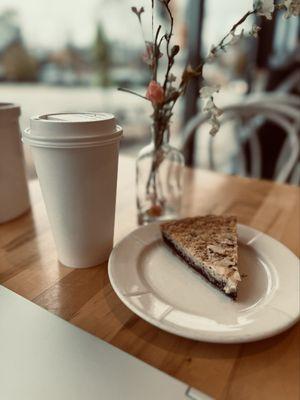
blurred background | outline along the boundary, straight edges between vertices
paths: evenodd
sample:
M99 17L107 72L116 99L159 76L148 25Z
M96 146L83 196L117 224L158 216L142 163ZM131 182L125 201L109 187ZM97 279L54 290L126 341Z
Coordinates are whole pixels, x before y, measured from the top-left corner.
M143 6L149 11L142 15L146 26L146 36L150 31L150 0L141 1L95 0L66 0L0 0L0 102L17 102L22 106L21 128L26 128L31 115L43 113L75 111L104 111L114 113L124 129L124 138L121 151L125 154L136 156L140 148L149 141L150 120L151 108L147 102L135 96L117 91L118 87L130 88L144 95L149 79L149 72L142 60L143 40L136 17L130 10L131 6ZM257 39L249 38L240 41L214 63L205 67L205 77L208 82L222 85L222 90L216 97L217 106L223 107L229 104L239 104L251 95L265 93L284 93L299 97L300 75L299 21L296 17L284 20L279 11L271 22L265 19L247 21L243 27L248 31L254 21L262 28ZM188 59L193 64L200 63L202 57L207 54L212 44L216 44L242 15L252 7L252 0L172 0L171 5L175 21L175 33L173 42L180 44L182 50L178 57L175 73L179 76ZM204 127L198 136L194 132L184 146L187 163L234 174L250 175L248 143L243 143L245 156L241 162L236 131L241 128L232 123L220 130L214 145L216 153L214 166L208 156L209 139ZM262 119L253 122L262 150L261 178L273 179L275 161L284 142L284 132L272 122ZM188 123L200 112L200 101L197 96L202 82L193 81L184 97L177 105L172 128L173 141L178 147L182 145L184 132ZM28 176L35 176L29 152L27 148L25 152ZM167 18L158 7L156 17L160 23L168 24Z

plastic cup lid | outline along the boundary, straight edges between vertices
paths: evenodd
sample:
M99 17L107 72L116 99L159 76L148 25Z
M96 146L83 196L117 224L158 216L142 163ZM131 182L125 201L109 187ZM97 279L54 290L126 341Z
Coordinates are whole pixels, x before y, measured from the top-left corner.
M62 122L77 122L98 121L105 121L110 119L114 119L114 118L111 114L107 114L101 113L102 114L82 113L61 113L57 114L52 114L40 117L40 119Z
M45 147L82 147L92 145L98 145L105 142L119 139L122 134L122 128L116 124L115 118L112 114L106 113L55 113L36 116L30 119L30 129L25 130L23 134L23 141L33 145L39 145Z

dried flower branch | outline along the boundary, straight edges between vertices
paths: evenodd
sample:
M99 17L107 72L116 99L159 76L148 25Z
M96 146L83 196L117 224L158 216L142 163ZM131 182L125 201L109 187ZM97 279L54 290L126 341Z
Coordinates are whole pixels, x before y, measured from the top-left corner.
M143 98L151 102L153 107L153 126L155 134L155 146L158 147L162 144L163 133L168 129L173 112L173 108L180 96L184 95L188 84L192 78L203 78L203 68L204 64L214 61L219 54L226 51L227 47L232 46L244 37L257 37L261 28L254 24L249 32L245 32L244 29L238 32L238 28L252 15L262 16L268 19L272 18L275 9L285 10L285 18L289 18L292 16L298 16L300 12L300 0L282 0L280 4L275 4L273 0L254 0L252 10L248 11L236 22L225 36L221 39L217 45L211 46L210 51L205 59L203 64L196 66L187 65L183 72L180 80L177 86L173 86L177 78L171 72L174 65L175 59L180 50L179 46L171 44L174 26L174 21L170 6L171 0L158 0L164 8L169 20L169 27L166 33L161 34L162 28L160 24L155 31L154 22L154 13L155 1L151 0L151 19L152 37L151 42L145 39L142 21L143 8L132 7L132 12L137 16L139 24L141 28L145 45L145 51L143 59L150 69L151 73L151 79L145 96L127 89L119 89ZM221 114L221 110L216 105L213 97L215 92L219 91L220 88L204 86L200 92L200 96L204 98L204 106L203 110L209 114L209 121L212 126L210 133L214 135L218 130L220 124L218 118ZM157 73L160 59L164 55L161 49L165 45L165 55L167 63L163 84L157 83Z

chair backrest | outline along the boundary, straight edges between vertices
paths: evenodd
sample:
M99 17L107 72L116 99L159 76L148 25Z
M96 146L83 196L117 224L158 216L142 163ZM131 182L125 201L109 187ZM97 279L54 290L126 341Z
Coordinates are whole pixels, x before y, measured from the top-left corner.
M256 93L250 95L246 98L248 103L260 105L272 106L272 111L275 111L292 121L295 125L298 135L300 130L300 97L297 95L284 93L284 88L280 88L274 92ZM276 166L275 175L276 177L278 175L289 155L289 148L290 148L288 139L286 139L279 155ZM290 174L289 183L294 184L300 184L300 160L297 161ZM250 147L255 142L257 142L257 135L254 133L250 139ZM297 71L294 77L300 77L300 72ZM290 82L299 83L299 79L294 79Z
M258 93L254 93L249 95L244 98L245 103L270 104L276 104L280 106L285 106L285 105L300 109L300 98L298 95L281 93L282 92L260 92Z
M240 135L237 138L239 142L240 152L239 158L241 171L245 162L245 158L243 154L243 144L248 140L250 149L251 168L250 175L257 178L261 177L261 151L259 141L256 133L258 129L266 120L270 120L275 124L279 126L286 135L286 138L279 154L275 168L274 180L281 182L286 182L291 175L293 176L292 183L294 183L297 178L299 155L299 143L298 132L300 125L300 101L297 96L287 95L272 95L267 94L259 96L248 96L243 103L235 104L223 108L224 112L221 119L221 123L230 120L242 120L247 122L243 125L247 129L238 130ZM201 125L208 121L208 115L204 114L196 116L188 122L183 133L183 150L185 151L190 141ZM215 169L214 154L214 140L212 137L208 142L207 149L209 157L209 167L214 170ZM294 169L297 171L293 174Z

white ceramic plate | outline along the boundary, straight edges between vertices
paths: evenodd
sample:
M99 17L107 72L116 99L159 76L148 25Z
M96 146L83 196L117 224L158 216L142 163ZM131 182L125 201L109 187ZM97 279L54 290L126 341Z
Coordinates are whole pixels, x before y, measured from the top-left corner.
M109 261L109 275L112 286L123 303L135 313L150 323L166 331L185 337L203 341L221 343L239 343L263 339L279 333L293 325L299 318L299 260L289 249L269 236L244 225L238 225L239 247L239 268L242 274L247 275L240 284L237 301L232 300L217 290L175 256L162 241L159 227L156 223L140 228L131 233L114 248Z

